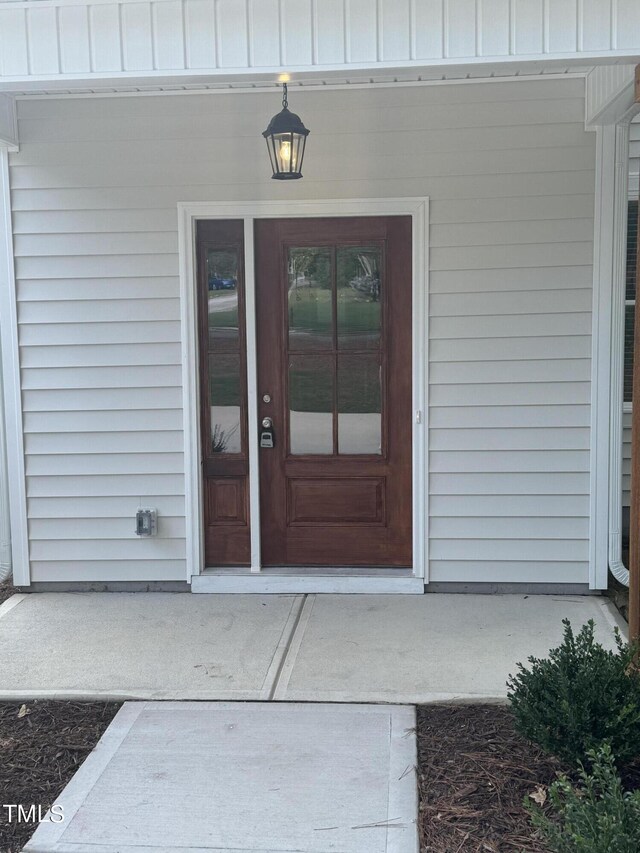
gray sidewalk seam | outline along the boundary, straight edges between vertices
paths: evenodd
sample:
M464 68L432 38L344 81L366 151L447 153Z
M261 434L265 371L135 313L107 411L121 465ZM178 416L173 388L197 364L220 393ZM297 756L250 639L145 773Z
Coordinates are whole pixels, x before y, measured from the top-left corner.
M285 654L270 698L273 701L284 701L293 669L296 661L317 596L313 594L307 594Z

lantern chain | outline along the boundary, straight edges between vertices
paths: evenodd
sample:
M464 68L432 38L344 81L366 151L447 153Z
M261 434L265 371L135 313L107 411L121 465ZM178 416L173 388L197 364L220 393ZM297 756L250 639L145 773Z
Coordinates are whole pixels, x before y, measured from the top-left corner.
M287 90L287 83L283 83L283 97L282 104L283 108L287 109L288 107Z

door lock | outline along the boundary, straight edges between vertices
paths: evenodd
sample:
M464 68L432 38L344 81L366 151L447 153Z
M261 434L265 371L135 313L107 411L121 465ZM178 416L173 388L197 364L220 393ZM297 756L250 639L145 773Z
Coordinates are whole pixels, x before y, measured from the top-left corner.
M264 417L261 422L261 426L259 434L259 444L260 448L273 448L275 444L274 437L273 423L271 417Z

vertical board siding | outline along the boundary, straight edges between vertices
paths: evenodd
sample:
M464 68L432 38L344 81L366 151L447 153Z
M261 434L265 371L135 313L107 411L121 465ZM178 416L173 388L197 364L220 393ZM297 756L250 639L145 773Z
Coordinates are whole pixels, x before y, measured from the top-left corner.
M63 7L59 8L60 48L60 56L61 72L66 73L76 73L87 72L91 70L89 31L89 11L87 7L81 6Z
M152 12L150 3L141 2L122 5L121 12L123 43L123 63L125 71L134 71L155 68L152 22Z
M58 42L58 9L54 7L40 7L36 4L26 10L26 14L30 63L30 72L35 75L42 74L56 74L61 71Z
M218 0L215 7L216 25L216 53L218 60L218 68L240 68L248 66L249 50L247 35L247 15L246 0Z
M275 67L282 63L279 12L279 0L251 0L249 7L249 45L250 49L249 62L250 67Z
M206 0L185 0L185 49L186 68L193 69L211 68L217 66L215 15L215 6Z
M55 5L0 0L0 75L16 78L63 74L95 74L207 69L211 74L231 68L241 71L256 69L309 70L313 68L386 65L427 65L449 59L465 62L563 57L632 57L637 50L640 27L640 4L635 0L147 0L61 0Z
M162 70L183 69L185 65L185 47L183 27L183 6L180 0L169 0L169 2L152 4L156 67Z
M313 65L313 58L315 51L313 35L311 0L281 0L281 5L283 12L282 20L283 46L283 63L289 67Z
M27 18L25 8L15 8L5 5L0 11L0 71L3 76L18 75L28 76L30 72L28 52Z
M291 199L430 196L431 228L430 454L431 564L434 580L587 582L590 333L594 134L585 133L583 81L558 79L457 86L299 92L294 106L312 130L303 180L285 188ZM199 95L138 98L19 101L21 151L11 156L15 223L29 511L34 580L183 580L185 568L185 528L176 203L188 201L272 199L283 197L271 178L259 134L276 107L265 94ZM138 502L159 508L159 537L142 543L133 534L133 516ZM376 2L369 3L374 25L360 48L377 51ZM226 137L226 127L234 127L233 148Z
M94 5L89 7L90 36L89 43L91 62L91 70L100 73L114 72L122 69L122 55L123 57L120 7L116 5Z

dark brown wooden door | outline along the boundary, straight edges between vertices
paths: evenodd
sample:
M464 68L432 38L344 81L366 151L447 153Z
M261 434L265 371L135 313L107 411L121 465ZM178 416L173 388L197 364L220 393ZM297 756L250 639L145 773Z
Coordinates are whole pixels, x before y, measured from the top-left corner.
M262 561L264 566L367 566L408 567L412 565L412 471L411 220L407 217L330 219L262 220L255 225L258 391L259 419L272 418L275 447L259 449Z

